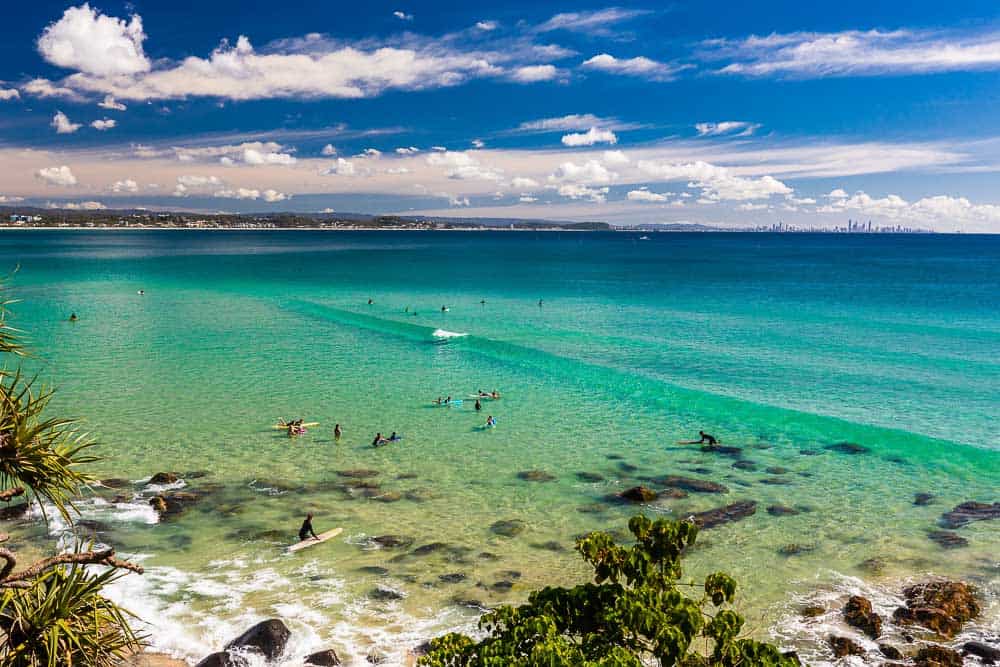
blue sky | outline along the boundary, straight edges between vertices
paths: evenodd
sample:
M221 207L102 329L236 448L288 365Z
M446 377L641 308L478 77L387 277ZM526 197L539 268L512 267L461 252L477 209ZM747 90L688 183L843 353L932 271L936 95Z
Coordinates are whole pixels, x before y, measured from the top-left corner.
M696 222L733 226L780 222L814 226L845 225L847 218L943 230L1000 231L1000 113L1000 5L984 2L837 3L824 6L798 2L712 4L500 3L435 3L182 2L17 3L7 9L0 52L0 202L88 208L138 206L202 211L337 211L648 222Z

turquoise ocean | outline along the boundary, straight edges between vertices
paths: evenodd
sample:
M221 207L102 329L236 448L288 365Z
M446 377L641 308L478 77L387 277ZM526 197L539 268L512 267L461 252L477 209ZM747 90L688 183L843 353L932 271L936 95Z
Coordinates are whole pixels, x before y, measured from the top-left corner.
M966 544L941 546L940 515L963 501L1000 502L1000 237L961 235L674 234L461 232L22 231L0 233L0 267L14 269L15 326L30 333L33 371L58 388L52 410L82 417L101 444L100 476L130 481L83 500L84 530L144 563L146 575L123 579L112 592L147 622L154 648L195 662L262 618L281 617L294 631L288 664L328 646L360 665L372 651L405 665L407 650L448 629L472 630L482 607L520 600L542 584L580 582L588 572L572 548L575 537L596 528L621 532L633 512L678 518L738 501L757 501L755 515L703 532L686 568L692 578L722 568L738 577L748 632L799 650L815 665L827 661L822 638L839 625L839 603L860 590L890 616L903 582L935 575L966 578L983 589L986 612L962 637L995 634L1000 624L1000 521L981 521L953 530ZM717 482L727 489L631 507L607 500L617 492L667 474ZM204 494L182 514L161 522L147 501L158 489L143 482L159 471L179 472L183 480L169 487ZM286 554L305 512L314 512L317 531L343 526L342 536L294 555ZM69 539L69 526L33 522L15 528L19 538ZM726 456L683 444L702 429L741 452ZM270 427L280 418L300 418L320 424L294 440ZM481 389L502 393L477 413L469 396ZM807 622L797 612L803 604L823 604L830 612ZM401 442L373 449L377 431L401 433ZM462 405L436 407L433 398L463 398ZM498 520L514 528L512 537L493 530ZM933 494L929 503L914 504L917 493ZM498 427L481 428L489 414Z

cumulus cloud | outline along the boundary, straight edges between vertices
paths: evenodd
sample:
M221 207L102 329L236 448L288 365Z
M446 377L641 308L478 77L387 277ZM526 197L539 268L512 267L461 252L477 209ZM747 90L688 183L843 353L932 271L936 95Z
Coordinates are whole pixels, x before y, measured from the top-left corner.
M477 149L481 149L485 147L485 143L482 139L476 138L471 141L472 146Z
M13 88L7 89L0 87L0 101L6 101L21 98L18 90Z
M135 180L129 179L122 179L114 182L110 187L111 191L115 193L133 193L138 192L139 188L138 184Z
M18 203L24 201L24 197L14 196L10 196L0 195L0 204L14 203Z
M711 40L705 43L704 58L712 60L729 59L733 61L720 69L720 73L750 76L786 76L804 78L835 76L864 76L995 69L1000 68L1000 33L994 32L964 34L953 32L897 30L893 31L867 30L848 30L828 33L799 32L761 36L752 35L741 40Z
M412 21L414 17L412 15L399 10L393 11L393 16L399 20L408 21Z
M639 161L638 166L640 171L653 178L664 181L672 181L685 180L690 182L689 187L701 188L703 200L744 200L765 199L774 195L788 195L794 191L785 184L769 175L758 177L747 177L736 175L731 169L700 161L689 163L662 163L651 161Z
M645 189L630 190L626 196L629 201L648 202L658 203L665 202L669 199L666 194L655 193Z
M724 121L722 122L704 122L695 124L695 128L698 132L698 136L720 136L724 135L749 136L762 126L756 123L751 123L743 121Z
M641 56L625 59L620 59L606 53L601 53L583 62L581 67L618 75L636 76L658 81L665 81L671 79L679 71L685 68L670 65Z
M106 118L93 121L90 125L95 129L100 131L104 131L115 127L117 123L114 119L108 119Z
M264 152L255 148L247 148L243 149L242 159L244 163L255 166L262 165L290 165L295 164L296 158L287 153L273 152Z
M562 162L548 178L550 183L560 183L564 182L594 184L603 184L610 183L618 178L619 174L609 171L606 167L596 160L589 160L582 164L570 162Z
M591 146L600 143L616 144L618 140L617 135L610 130L604 130L592 127L585 133L575 133L564 135L561 139L561 143L566 146L574 147L581 146Z
M112 95L106 95L102 102L98 103L98 106L107 110L124 111L128 108L126 105L116 101Z
M321 151L321 155L326 156L333 156L337 155L337 149L331 144L326 144Z
M74 101L80 101L84 98L77 92L67 87L54 84L52 81L44 78L35 78L21 86L21 91L30 95L41 98L49 98L54 97L63 98Z
M427 156L426 163L431 166L444 168L444 172L448 179L463 180L472 180L497 181L501 180L503 174L498 170L482 165L478 160L467 152L457 151L435 152Z
M604 151L603 158L604 163L610 166L622 166L630 163L630 158L623 152L619 150L609 151Z
M51 167L39 169L35 174L37 178L49 184L67 187L72 186L77 184L77 179L69 167L65 165L55 167Z
M336 162L325 170L321 171L321 175L354 176L358 173L353 162L339 157Z
M182 175L177 177L173 196L178 197L187 197L192 189L202 189L210 187L218 187L223 185L222 180L215 176L187 175Z
M512 188L520 190L530 190L538 188L540 185L535 179L519 176L512 179L510 183Z
M138 74L150 70L151 63L144 53L142 43L145 38L141 18L134 14L128 22L121 19L104 15L86 4L68 8L60 19L46 27L38 40L37 46L40 53L47 62L64 68L102 77Z
M62 203L46 202L46 208L53 209L76 210L86 210L90 211L97 210L103 210L107 208L103 203L96 201L84 201L80 202L64 202Z
M552 80L558 76L559 71L554 65L548 64L533 65L518 67L511 72L510 78L518 82L529 83Z
M395 150L396 153L400 155L409 155L414 154L419 152L419 148L412 146L407 147L397 147Z
M234 189L229 188L217 191L212 195L217 198L236 199L242 200L246 199L253 200L259 199L261 194L259 190L239 187Z
M263 191L262 196L265 202L272 203L288 200L292 196L272 189L267 189Z
M972 230L995 231L1000 223L1000 205L990 204L976 204L964 197L937 195L910 201L897 194L889 194L882 197L874 197L863 191L858 191L851 195L838 188L827 195L828 203L815 209L818 213L859 214L872 217L884 222L908 225L918 225L945 228L961 227Z
M496 21L488 20L483 20L485 21L480 21L475 24L475 27L480 30L487 32L495 30L498 28L498 24Z
M595 203L602 203L606 202L606 196L609 191L609 187L594 188L575 183L559 185L556 189L559 195L573 200L582 199L586 199Z
M379 159L382 154L378 149L372 148L366 148L360 153L353 157L362 158Z
M78 123L73 123L62 111L58 111L53 117L50 124L58 134L69 134L74 133L79 130L82 125Z

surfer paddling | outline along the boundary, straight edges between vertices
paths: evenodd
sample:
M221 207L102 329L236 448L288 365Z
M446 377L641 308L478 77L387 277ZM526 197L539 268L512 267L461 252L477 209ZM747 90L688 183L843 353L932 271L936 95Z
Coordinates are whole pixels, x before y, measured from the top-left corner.
M311 535L313 539L319 540L319 538L314 531L312 524L313 515L312 513L308 513L299 531L299 537L300 541L305 541Z
M705 431L699 431L700 440L695 444L703 444L714 445L718 444L718 440L713 436L704 432Z

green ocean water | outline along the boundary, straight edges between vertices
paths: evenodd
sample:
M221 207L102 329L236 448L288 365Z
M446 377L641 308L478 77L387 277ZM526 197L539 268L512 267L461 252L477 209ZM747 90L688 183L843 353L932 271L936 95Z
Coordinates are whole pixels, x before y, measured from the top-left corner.
M981 633L996 627L1000 522L977 522L956 530L969 545L947 551L928 538L942 514L963 500L1000 501L1000 409L1000 240L995 237L689 234L625 234L24 231L0 234L0 263L17 271L16 326L29 331L40 356L31 365L60 388L53 408L83 417L102 443L101 475L137 481L116 504L106 494L83 504L84 516L103 522L98 538L142 559L148 574L123 581L114 592L151 623L155 647L195 661L262 617L282 616L295 632L288 664L326 645L359 662L373 649L401 665L407 649L446 629L473 627L480 606L517 601L543 583L576 581L587 575L571 548L575 536L592 529L621 529L635 510L677 517L741 500L757 500L756 515L706 532L688 561L691 576L722 568L738 576L753 633L778 638L823 662L813 644L836 622L833 616L809 627L791 619L798 604L863 590L889 609L900 580L930 574L967 577L982 586L989 602ZM639 508L606 502L607 495L667 473L715 481L729 488L725 494L696 494ZM161 470L182 472L188 488L212 493L178 518L158 523L141 481ZM290 557L284 553L306 511L315 512L317 529L344 526L343 538ZM704 428L757 464L755 471L732 467L736 459L677 444ZM322 423L296 440L268 427L281 417ZM372 489L344 489L340 471L374 470ZM481 388L503 393L477 413L466 396ZM524 522L520 536L500 537L489 526L507 518ZM409 547L381 548L369 538L388 534L406 537ZM373 449L374 432L401 432L402 442ZM432 399L449 395L467 400L460 407L433 407ZM764 508L780 504L801 510L796 516L773 516ZM517 474L531 469L547 472L551 481L524 481ZM828 447L843 442L860 444L867 453L847 454ZM919 492L935 494L931 505L913 505ZM381 586L403 597L388 601L374 591ZM481 429L488 413L498 418L497 429ZM603 482L580 481L579 472L599 474ZM338 444L331 435L336 422L346 433Z

